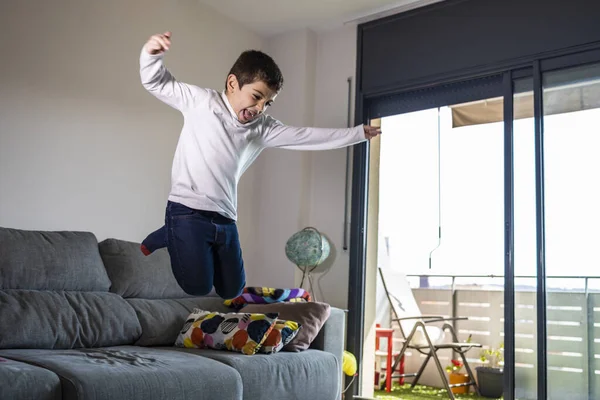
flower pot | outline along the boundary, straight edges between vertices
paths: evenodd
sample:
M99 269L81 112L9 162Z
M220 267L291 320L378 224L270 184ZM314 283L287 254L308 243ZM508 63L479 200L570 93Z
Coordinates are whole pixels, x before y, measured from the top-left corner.
M476 367L478 387L481 395L487 398L500 398L503 394L503 370L499 368L485 367Z
M449 378L449 382L451 386L453 384L468 383L469 381L469 376L466 374L450 373L448 374ZM464 394L468 393L469 389L469 386L463 386L459 387L451 388L452 393L457 394Z

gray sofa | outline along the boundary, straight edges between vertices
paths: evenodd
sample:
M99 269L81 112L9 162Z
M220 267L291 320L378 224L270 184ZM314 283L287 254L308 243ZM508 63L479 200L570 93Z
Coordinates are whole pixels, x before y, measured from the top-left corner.
M116 399L133 400L230 400L293 399L334 400L340 398L344 321L344 311L332 308L331 315L307 351L248 355L225 351L176 348L173 344L189 313L195 308L231 313L219 297L190 297L179 288L170 271L167 252L161 250L146 258L140 254L139 244L112 239L98 243L94 235L86 232L55 232L27 231L0 227L0 400L34 399L39 400L77 399L86 400Z

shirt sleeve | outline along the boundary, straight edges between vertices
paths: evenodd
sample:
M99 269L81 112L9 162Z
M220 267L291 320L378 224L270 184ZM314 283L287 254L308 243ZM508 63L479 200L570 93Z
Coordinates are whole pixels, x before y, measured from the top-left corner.
M145 89L160 100L176 109L183 111L193 106L199 95L203 93L203 89L196 86L180 82L175 79L163 64L164 53L153 55L149 54L145 49L142 49L140 57L140 74L141 82Z
M301 150L326 150L344 147L366 141L363 124L352 128L333 129L327 128L299 127L288 126L270 117L266 117L264 132L262 139L264 147L275 147L284 149Z

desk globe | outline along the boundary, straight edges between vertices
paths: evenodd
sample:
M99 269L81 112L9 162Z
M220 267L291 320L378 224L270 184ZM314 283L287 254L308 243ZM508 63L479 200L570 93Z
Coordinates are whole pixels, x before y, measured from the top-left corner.
M316 295L313 288L312 273L318 265L323 263L330 253L330 245L325 236L321 234L318 230L312 227L307 227L291 236L286 243L285 250L287 258L299 268L303 273L300 287L302 287L307 279L310 287L310 294L316 302Z

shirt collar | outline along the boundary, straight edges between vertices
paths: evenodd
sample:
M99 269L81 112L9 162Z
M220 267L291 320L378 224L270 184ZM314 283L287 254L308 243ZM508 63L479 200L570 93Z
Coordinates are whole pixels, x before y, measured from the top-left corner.
M234 119L239 122L237 119L237 116L228 99L226 95L225 91L224 89L221 93L221 96L227 108Z

